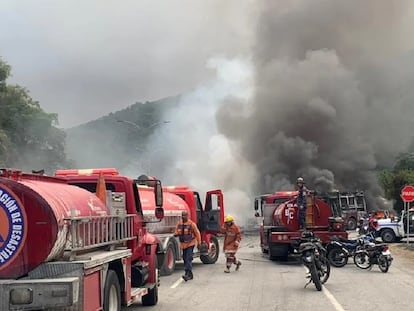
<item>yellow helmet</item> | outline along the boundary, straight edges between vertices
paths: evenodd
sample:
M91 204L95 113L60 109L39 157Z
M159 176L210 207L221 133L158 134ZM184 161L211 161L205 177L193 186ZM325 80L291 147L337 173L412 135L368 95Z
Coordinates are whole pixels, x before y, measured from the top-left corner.
M234 220L233 216L229 215L227 215L224 220L224 222L233 222Z

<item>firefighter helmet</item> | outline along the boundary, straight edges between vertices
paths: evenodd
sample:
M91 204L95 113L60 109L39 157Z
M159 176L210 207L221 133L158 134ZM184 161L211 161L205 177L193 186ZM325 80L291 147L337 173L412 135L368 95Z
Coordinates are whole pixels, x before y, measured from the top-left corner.
M227 215L224 220L224 222L233 222L234 220L233 216L229 215Z
M298 177L300 178L297 178L297 183L305 183L303 178L302 177Z

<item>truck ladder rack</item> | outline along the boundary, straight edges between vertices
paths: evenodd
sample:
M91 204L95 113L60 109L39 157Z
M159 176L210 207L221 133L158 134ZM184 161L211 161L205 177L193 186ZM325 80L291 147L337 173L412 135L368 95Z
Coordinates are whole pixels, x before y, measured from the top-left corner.
M136 238L133 231L134 218L137 215L131 214L127 215L121 216L98 216L76 217L66 218L64 219L68 226L68 241L65 248L65 252L69 252L71 259L75 256L76 252L100 247L104 246L108 246L112 249L129 240Z

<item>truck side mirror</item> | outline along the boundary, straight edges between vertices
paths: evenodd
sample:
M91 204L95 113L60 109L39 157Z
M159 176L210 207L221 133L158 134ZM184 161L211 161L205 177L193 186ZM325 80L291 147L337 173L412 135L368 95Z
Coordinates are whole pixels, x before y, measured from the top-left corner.
M158 207L162 207L163 203L163 192L161 184L159 182L155 184L154 193L155 191L155 205Z
M258 211L259 208L258 204L258 200L256 200L255 199L254 206L255 211Z

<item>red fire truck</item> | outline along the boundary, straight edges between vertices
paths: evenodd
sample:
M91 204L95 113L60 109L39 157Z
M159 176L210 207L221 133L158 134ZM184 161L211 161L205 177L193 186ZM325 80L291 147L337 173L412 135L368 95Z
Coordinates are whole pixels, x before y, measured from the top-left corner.
M343 218L346 229L351 231L356 229L360 219L368 219L367 204L366 205L365 195L363 191L350 192L343 192L336 191L317 195L322 199L330 206L334 214L334 216L338 216Z
M217 236L224 221L224 207L223 194L221 190L216 190L208 191L205 196L205 205L203 207L199 193L188 186L169 186L163 188L163 197L164 219L160 222L156 223L152 223L148 226L148 230L156 235L160 241L165 251L165 259L161 268L161 275L169 275L175 270L176 261L182 260L182 251L179 246L178 238L173 235L176 224L181 220L181 215L183 211L187 211L190 219L196 223L200 231L201 235L202 244L199 250L195 250L194 257L199 257L204 264L212 264L217 261L219 254L219 242ZM144 213L145 219L152 220L154 217L154 208L150 206L148 209L144 208ZM154 177L142 175L137 179L150 180Z
M114 169L64 170L57 171L55 177L26 173L12 169L0 169L0 310L37 310L41 309L60 310L120 310L121 304L130 305L140 299L143 305L155 305L158 300L158 287L159 283L157 259L164 260L157 238L147 232L143 218L143 203L155 206L158 219L163 217L161 184L157 180L155 187L141 191L137 181L121 175Z
M275 259L277 258L286 259L288 255L294 251L294 241L303 233L299 229L297 199L298 191L281 191L270 194L262 195L255 198L255 205L256 217L261 217L262 221L260 227L260 243L262 252L268 254L269 259ZM314 193L309 192L307 196L306 221L306 229L314 232L314 234L320 237L323 243L329 243L332 236L340 236L346 238L348 235L344 228L342 218L338 217L333 217L332 211L327 203L321 199L315 197Z

